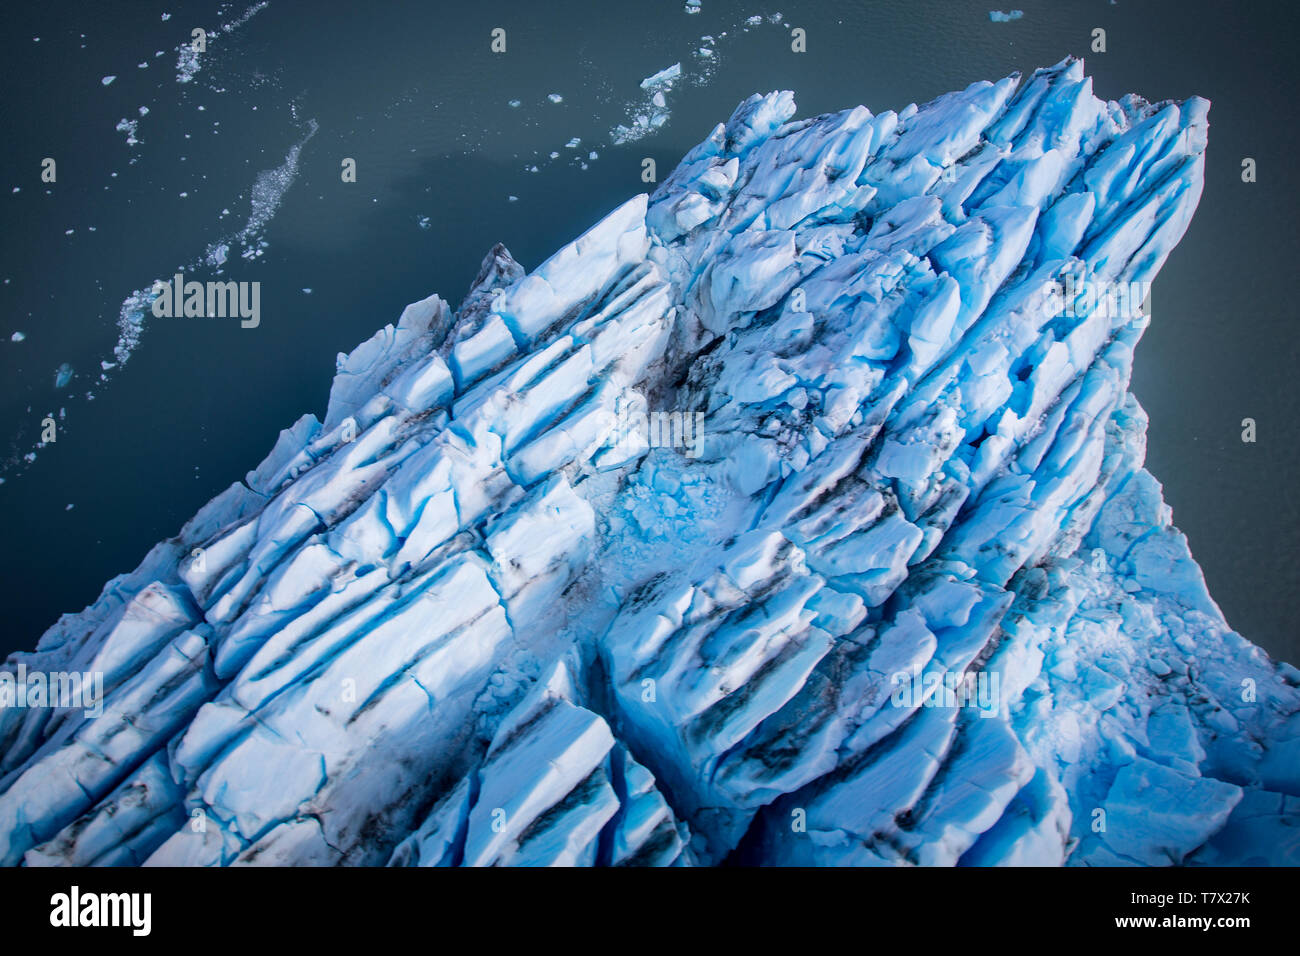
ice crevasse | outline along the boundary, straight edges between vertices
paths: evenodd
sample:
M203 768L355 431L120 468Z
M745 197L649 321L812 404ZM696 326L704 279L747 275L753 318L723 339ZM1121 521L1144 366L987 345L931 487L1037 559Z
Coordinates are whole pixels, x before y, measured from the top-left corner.
M1128 389L1134 348L1149 318L1090 301L1053 304L1053 288L1150 283L1187 227L1201 193L1209 103L1101 102L1077 59L876 116L863 107L801 120L790 92L751 96L651 194L630 199L529 274L497 245L458 309L431 295L340 360L323 420L307 414L284 431L268 456L78 614L66 615L4 671L102 673L103 714L72 707L0 708L0 862L7 864L713 865L1300 864L1300 671L1271 659L1225 624L1144 460L1146 417Z

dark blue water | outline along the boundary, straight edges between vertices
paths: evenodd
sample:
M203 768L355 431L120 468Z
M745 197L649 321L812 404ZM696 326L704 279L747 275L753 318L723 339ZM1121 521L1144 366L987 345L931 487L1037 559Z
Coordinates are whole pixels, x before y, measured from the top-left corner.
M1154 287L1155 320L1139 349L1133 388L1151 416L1148 459L1231 625L1278 656L1300 661L1290 602L1299 589L1297 318L1289 293L1298 251L1294 184L1297 15L1289 4L1016 0L1022 20L990 23L988 2L734 3L705 0L702 14L686 15L681 2L429 4L273 1L248 15L251 4L55 2L3 7L0 38L5 148L0 153L0 524L0 652L31 646L61 612L79 610L211 497L254 466L300 413L323 412L335 359L434 290L457 304L485 251L499 239L529 268L639 189L642 158L655 158L661 175L751 92L792 88L804 116L862 103L876 111L924 101L948 90L1081 54L1103 98L1136 92L1154 100L1200 94L1213 100L1206 188L1199 212ZM278 169L293 182L246 238L256 259L242 260L236 243L220 278L261 283L261 326L242 330L236 320L149 320L127 363L111 369L123 299L180 268L199 280L218 277L200 262L209 246L246 229L259 172ZM678 61L685 75L666 96L672 118L652 136L614 146L609 131L635 117L642 79ZM177 83L177 48L197 25L215 32L191 82ZM59 420L57 439L27 463L48 413ZM1240 182L1241 157L1257 159L1259 182ZM806 29L808 53L790 52L790 27ZM1257 419L1258 442L1240 442L1242 418ZM1107 30L1107 52L1090 53L1092 28ZM506 29L507 53L490 52L494 27ZM357 183L340 181L342 159L356 159ZM56 159L57 182L41 183L43 158ZM66 387L54 387L62 363L74 370ZM119 120L137 121L132 145Z

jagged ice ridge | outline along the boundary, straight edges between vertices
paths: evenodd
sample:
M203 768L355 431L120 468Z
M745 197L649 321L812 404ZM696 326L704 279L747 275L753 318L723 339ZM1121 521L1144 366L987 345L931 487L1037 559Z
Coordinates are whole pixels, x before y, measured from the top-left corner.
M1300 672L1272 660L1227 626L1143 462L1146 418L1128 389L1133 351L1147 318L1048 308L1051 281L1150 282L1184 232L1201 194L1208 102L1099 101L1079 61L874 116L864 107L797 121L791 93L749 97L651 195L631 199L529 274L497 245L458 311L431 295L340 361L323 422L308 414L284 432L268 457L79 614L65 616L5 670L103 672L104 715L57 708L0 709L0 860L7 864L978 864L1300 863ZM626 407L703 413L698 455L609 437ZM997 691L960 707L934 687L948 674Z

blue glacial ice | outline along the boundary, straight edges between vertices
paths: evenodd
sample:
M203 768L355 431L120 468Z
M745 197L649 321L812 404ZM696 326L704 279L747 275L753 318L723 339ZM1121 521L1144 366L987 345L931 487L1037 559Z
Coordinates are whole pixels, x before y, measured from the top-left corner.
M456 311L435 294L340 359L323 419L307 414L283 432L269 455L79 614L66 615L4 671L102 673L102 715L72 707L0 708L0 860L7 864L711 865L715 864L1120 865L1300 863L1300 672L1272 660L1225 624L1144 460L1146 417L1128 389L1134 350L1149 317L1100 307L1050 308L1053 282L1149 283L1184 232L1201 194L1209 103L1101 102L1078 62L980 84L895 113L857 109L800 120L790 92L752 96L690 153L652 196L635 196L529 273L497 245ZM660 440L618 431L659 412Z

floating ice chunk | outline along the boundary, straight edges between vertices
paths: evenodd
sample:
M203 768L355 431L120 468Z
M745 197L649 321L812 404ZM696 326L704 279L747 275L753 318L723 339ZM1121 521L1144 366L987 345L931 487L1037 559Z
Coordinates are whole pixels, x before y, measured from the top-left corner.
M220 268L226 261L229 253L229 243L221 242L210 247L206 254L205 260L211 266Z
M648 91L657 90L670 84L681 77L681 65L679 61L642 80L640 84L641 88Z
M116 130L127 134L126 144L133 146L137 145L139 141L136 137L136 133L138 129L139 120L130 120L123 118L117 123Z

